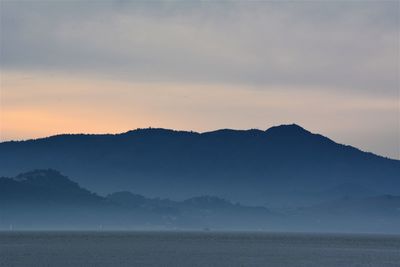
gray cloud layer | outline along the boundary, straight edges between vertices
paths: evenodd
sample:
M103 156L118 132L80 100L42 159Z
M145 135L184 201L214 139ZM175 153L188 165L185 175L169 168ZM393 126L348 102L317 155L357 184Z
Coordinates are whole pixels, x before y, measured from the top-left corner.
M89 73L137 81L160 81L239 84L251 84L261 89L265 86L276 85L305 87L314 85L322 89L349 90L358 93L378 94L397 97L399 85L399 1L365 2L241 2L163 2L95 1L35 2L1 1L1 68L7 70L52 70Z

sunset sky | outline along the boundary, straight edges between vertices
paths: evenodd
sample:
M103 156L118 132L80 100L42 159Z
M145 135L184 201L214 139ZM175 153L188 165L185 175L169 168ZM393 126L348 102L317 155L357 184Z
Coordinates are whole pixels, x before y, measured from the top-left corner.
M223 128L246 129L253 128L266 129L274 125L296 123L313 132L321 133L340 143L350 144L364 150L393 158L400 159L400 101L399 97L400 43L400 9L398 1L342 1L272 2L234 1L214 2L208 1L152 2L104 1L14 1L0 0L1 19L0 32L1 64L0 113L1 141L28 139L63 133L116 133L149 126L186 130L205 131Z

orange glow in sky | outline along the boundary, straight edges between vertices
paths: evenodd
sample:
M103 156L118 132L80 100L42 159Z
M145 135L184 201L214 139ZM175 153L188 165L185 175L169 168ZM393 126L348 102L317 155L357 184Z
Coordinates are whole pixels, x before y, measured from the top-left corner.
M265 90L214 84L197 85L162 83L137 83L109 80L82 78L77 76L55 75L48 76L42 73L3 72L1 83L1 141L35 138L64 133L120 133L137 128L158 127L186 130L205 131L223 128L245 129L254 128L266 129L274 125L295 122L312 131L324 134L333 138L340 142L357 145L367 150L378 150L378 147L365 146L365 138L379 134L376 129L396 124L396 116L397 102L390 99L380 98L361 98L356 95L339 95L333 91L297 90L286 88L269 88ZM372 118L377 122L378 126L368 124ZM354 133L355 123L358 132ZM350 138L356 134L359 138ZM187 94L188 86L191 93Z

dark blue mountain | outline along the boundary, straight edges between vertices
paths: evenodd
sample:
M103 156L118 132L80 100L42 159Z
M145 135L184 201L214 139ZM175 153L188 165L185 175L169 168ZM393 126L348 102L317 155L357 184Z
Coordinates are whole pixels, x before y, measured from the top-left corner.
M0 177L0 205L5 204L15 206L19 205L25 207L31 206L37 204L50 204L67 205L71 206L75 205L81 207L85 205L101 204L104 200L103 198L81 187L76 183L72 181L55 170L48 169L46 170L36 170L20 174L13 178Z
M159 197L180 200L200 195L212 195L248 204L276 206L290 206L297 205L309 197L306 192L324 192L344 184L352 184L382 194L400 194L400 161L386 158L361 151L353 147L339 144L323 136L311 133L296 124L273 127L265 131L259 130L231 130L227 129L203 133L190 132L161 129L139 129L116 135L61 135L33 140L0 143L0 175L13 176L22 171L40 168L54 168L72 177L83 186L101 194L127 190L153 197ZM322 194L314 201L325 200Z

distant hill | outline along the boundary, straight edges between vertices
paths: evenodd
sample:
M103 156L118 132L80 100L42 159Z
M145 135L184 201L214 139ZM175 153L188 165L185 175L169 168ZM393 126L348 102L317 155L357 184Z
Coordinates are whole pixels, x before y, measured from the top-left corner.
M202 196L189 199L182 202L156 198L152 199L128 192L117 192L103 197L86 190L57 171L50 169L45 170L36 170L21 174L12 178L0 177L0 230L6 229L11 225L19 229L96 229L103 226L109 229L201 229L208 227L219 229L245 229L264 228L271 224L277 216L265 208L250 207L234 204L226 200L212 196Z
M16 229L33 230L42 229L51 230L70 229L81 230L85 229L96 230L108 229L117 230L201 230L205 229L224 230L302 231L363 232L400 233L400 196L384 195L369 197L347 197L302 208L277 211L272 211L262 206L248 206L226 200L219 197L206 195L194 197L181 201L157 198L150 198L126 191L112 193L106 196L101 196L88 191L57 171L51 169L30 171L11 178L4 177L0 178L0 230L8 229L11 224Z
M97 204L103 201L103 198L81 187L76 183L61 174L57 171L50 169L45 170L36 170L20 174L13 178L0 177L0 203L6 202L10 205L15 205L28 206L36 204L51 204L74 205L82 206L83 205Z
M296 124L273 127L267 130L232 130L226 129L210 132L202 133L157 129L139 129L116 135L61 135L26 141L0 143L0 175L13 176L23 171L41 168L54 168L72 177L83 186L95 192L106 194L118 191L132 191L143 195L181 200L200 195L213 195L251 205L266 205L270 207L309 205L347 195L357 189L362 196L371 193L400 195L400 161L386 158L361 151L353 147L339 144L321 135L311 133Z
M89 225L93 226L94 222L98 221L101 214L109 214L119 208L107 200L81 187L57 171L50 169L44 170L36 170L23 173L11 178L5 177L0 177L0 229L8 229L9 225L13 225L18 229L79 229Z

